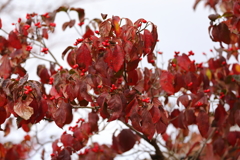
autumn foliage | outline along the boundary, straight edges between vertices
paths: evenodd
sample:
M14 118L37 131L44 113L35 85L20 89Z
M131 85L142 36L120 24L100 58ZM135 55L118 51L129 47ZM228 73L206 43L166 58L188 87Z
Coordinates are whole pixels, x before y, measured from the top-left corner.
M102 13L102 20L97 18L90 21L86 20L84 10L80 8L70 8L63 6L51 12L39 15L35 13L27 14L25 19L20 19L15 23L16 28L7 34L0 20L0 29L8 35L0 37L0 52L1 56L0 65L0 129L6 136L15 130L9 129L12 123L12 117L15 117L18 128L22 128L27 133L31 130L32 126L42 121L54 122L60 129L73 122L74 110L89 110L88 119L79 118L75 126L69 126L68 130L63 132L59 138L52 142L52 154L50 155L53 160L71 159L71 155L76 154L79 159L111 159L130 150L143 140L154 148L154 152L149 155L153 159L204 159L209 160L228 159L234 160L240 157L240 132L231 129L234 125L240 127L240 63L229 63L229 58L233 56L238 61L240 41L240 1L215 1L209 0L205 3L216 11L216 5L221 5L224 10L222 14L214 14L210 15L209 37L220 44L220 48L214 50L217 56L201 63L197 63L191 57L195 52L181 53L176 51L174 57L170 59L166 70L156 65L156 55L163 53L155 50L158 39L157 26L153 23L144 19L138 19L135 23L127 18L121 18L117 16L108 17ZM61 66L51 51L45 43L55 30L56 25L54 21L56 15L60 12L77 12L79 20L72 19L62 24L62 30L84 28L85 32L70 46L66 46L62 53L62 59L66 60L71 69ZM0 143L0 159L26 159L31 151L32 137L26 134L23 141L19 144L9 143ZM99 132L99 122L103 118L108 122L118 121L125 125L128 129L119 130L119 133L112 136L112 144L100 144L95 142L88 146L89 138ZM22 64L27 62L32 57L44 60L44 54L49 54L53 60L49 62L49 67L40 64L36 68L40 81L28 80L28 73ZM165 132L169 126L174 126L178 134L175 140ZM153 68L141 68L140 64L144 57ZM176 103L176 107L168 107L173 97ZM198 131L194 132L188 128L197 125ZM45 156L42 151L42 160ZM35 48L39 53L33 52ZM158 142L163 141L163 146ZM195 8L199 1L196 1ZM189 139L188 143L184 139Z

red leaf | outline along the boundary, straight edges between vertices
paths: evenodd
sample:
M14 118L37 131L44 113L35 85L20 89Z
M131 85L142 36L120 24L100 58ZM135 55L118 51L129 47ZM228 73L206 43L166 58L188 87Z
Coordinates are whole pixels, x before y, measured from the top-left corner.
M72 50L67 56L67 60L68 64L72 67L76 64L76 55L75 51Z
M9 37L7 38L9 38L9 42L10 46L12 46L14 48L18 49L22 48L22 46L18 37L16 33L12 31L9 33Z
M197 125L199 130L201 134L204 138L207 138L208 134L209 126L209 117L207 113L203 111L200 111L198 115L196 121L197 119Z
M91 53L87 45L88 44L83 43L78 49L76 53L76 62L82 70L83 69L88 69L88 68L92 63L92 58Z
M145 29L144 32L144 55L151 53L153 44L154 44L154 42L151 32L149 30Z
M153 123L157 123L160 119L161 118L161 114L159 108L155 106L154 106L150 109L149 113L150 112L152 116L152 119Z
M116 72L118 72L121 68L123 64L124 60L124 53L122 49L119 45L115 45L113 52L111 50L107 50L107 52L105 56L104 60L108 65L111 68Z
M114 94L108 102L108 110L110 111L108 111L110 115L110 117L108 121L112 121L118 119L120 116L122 112L122 102L121 97L117 94L115 94L115 96Z
M234 146L236 143L240 138L240 132L238 131L233 131L229 132L227 136L227 140L230 145Z
M54 120L57 126L61 128L66 124L67 124L71 123L73 118L72 111L72 106L68 103L67 103L62 100L60 100L58 104L59 106L59 107L55 113L53 115Z
M151 114L145 109L142 111L141 117L142 115L142 132L146 135L149 140L151 140L154 135L155 131L155 128L153 123Z
M75 8L73 7L69 9L72 11L76 11L78 14L79 21L82 22L83 21L85 16L85 12L84 9L80 8Z
M182 96L178 97L177 101L177 105L180 106L179 102L181 102L182 105L185 106L186 109L190 104L191 100L190 100L188 95L180 95Z
M63 134L61 137L61 142L63 143L64 147L71 147L73 143L74 138L73 137L72 135L68 134Z
M215 114L214 116L215 118L213 122L214 127L220 127L224 126L224 124L226 120L227 113L224 108L223 105L219 104L218 105L218 106L216 110L215 109Z
M128 84L129 85L136 85L136 84L138 81L138 74L136 70L131 70L133 71L129 71L128 74L128 82L127 80Z
M160 84L163 90L164 90L169 94L174 94L174 88L173 84L174 80L174 74L173 76L170 72L164 71L162 71L160 77Z
M43 28L42 31L42 36L46 39L48 39L48 29L47 28Z
M155 127L158 134L162 134L165 133L166 129L167 129L167 125L160 120L156 123L155 122Z
M137 101L136 99L134 103L133 103L130 111L129 114L132 124L133 127L140 132L142 131L142 129L139 123L142 119L140 115L138 114L139 106Z
M68 150L64 148L65 149L62 149L58 155L57 159L62 160L71 160L71 156Z
M89 38L94 35L94 33L90 28L89 26L86 26L86 31L84 35L83 36L84 39Z
M48 83L49 81L50 76L48 71L46 67L44 66L46 65L38 65L37 70L37 75L41 78L41 82L44 83Z
M4 107L0 106L0 125L4 123L7 117L7 113ZM1 129L0 128L0 130L1 130Z
M0 66L0 77L3 77L5 79L9 78L11 75L11 68L10 61L8 57L9 56L3 56L1 60L2 62Z
M70 50L74 49L74 47L70 46L68 46L62 53L62 58L63 60L65 56L69 51Z
M123 153L130 150L131 149L132 149L135 144L137 140L137 135L133 134L133 132L129 129L123 129L116 138L113 134L113 148L119 153Z
M178 66L182 69L186 71L189 71L191 65L191 61L187 55L186 54L182 54L184 55L178 56L176 57Z
M98 130L98 122L99 118L97 113L91 112L88 114L88 121L91 126L91 131L93 132L97 132Z
M111 22L109 21L111 20L107 20L103 22L99 25L99 32L102 38L103 37L108 37L110 33L112 26Z

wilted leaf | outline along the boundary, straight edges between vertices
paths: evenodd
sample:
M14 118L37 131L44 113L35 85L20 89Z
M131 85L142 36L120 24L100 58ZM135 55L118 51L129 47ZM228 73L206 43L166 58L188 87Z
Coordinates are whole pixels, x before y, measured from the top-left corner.
M72 11L76 11L78 14L79 21L82 22L83 21L85 16L85 12L84 9L80 8L75 8L73 7L69 9Z
M66 6L60 6L57 10L56 8L56 12L59 12L64 11L62 12L67 12L69 8Z
M68 46L62 53L62 58L63 60L66 54L67 54L69 50L74 49L74 47L70 46Z
M13 70L11 68L10 61L8 57L9 56L3 56L1 60L2 62L0 66L0 77L3 77L5 79L9 78L11 74L11 70Z
M27 120L32 116L34 112L33 108L28 105L33 101L33 100L34 99L29 96L27 96L26 100L23 100L21 96L16 103L14 105L14 112L22 118L26 120Z
M101 13L101 16L104 21L106 19L108 15L106 14Z

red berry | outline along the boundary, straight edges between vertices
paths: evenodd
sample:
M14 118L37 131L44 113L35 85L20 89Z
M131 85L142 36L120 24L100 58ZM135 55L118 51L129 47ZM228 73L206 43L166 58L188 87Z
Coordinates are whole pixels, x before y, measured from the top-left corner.
M193 85L193 82L190 82L187 86L189 87Z

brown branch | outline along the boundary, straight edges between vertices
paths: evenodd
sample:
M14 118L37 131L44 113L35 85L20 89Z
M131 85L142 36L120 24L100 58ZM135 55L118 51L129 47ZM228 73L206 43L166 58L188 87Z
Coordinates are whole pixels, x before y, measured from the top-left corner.
M153 160L165 160L165 158L157 143L157 140L155 139L150 140L144 135L139 132L130 125L128 123L124 123L123 121L123 123L136 133L136 134L146 141L155 148L155 155L150 155L152 159Z
M13 0L9 0L3 4L0 8L0 12L6 8L11 2Z

